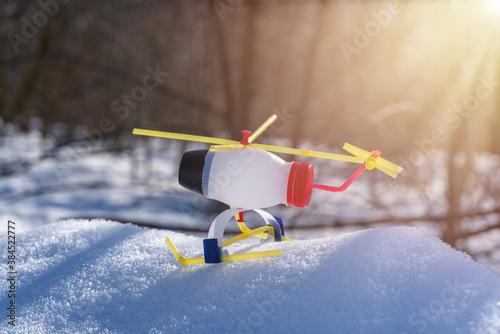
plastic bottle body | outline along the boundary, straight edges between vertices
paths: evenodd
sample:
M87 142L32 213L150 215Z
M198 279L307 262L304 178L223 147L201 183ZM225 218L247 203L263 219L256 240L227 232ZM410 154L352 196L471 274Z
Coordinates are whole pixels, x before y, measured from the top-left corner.
M203 194L208 198L220 201L234 207L247 210L274 206L280 204L287 204L287 194L288 180L291 164L273 154L263 150L249 148L237 149L239 150L209 152L206 156L203 172L202 185Z

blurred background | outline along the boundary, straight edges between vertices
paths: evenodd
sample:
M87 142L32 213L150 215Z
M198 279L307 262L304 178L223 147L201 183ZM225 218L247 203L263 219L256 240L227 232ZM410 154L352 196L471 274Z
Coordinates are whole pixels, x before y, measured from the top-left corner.
M14 220L23 231L71 217L104 218L150 226L194 232L206 232L213 217L225 207L181 188L177 182L177 166L184 151L208 146L171 140L132 136L133 127L236 139L240 141L242 129L254 130L273 113L279 118L257 142L339 153L345 141L369 151L379 149L383 157L406 168L396 180L376 171L364 174L345 194L315 193L307 209L276 207L269 211L283 217L290 236L308 238L384 226L403 225L418 226L500 273L500 0L391 1L209 0L146 1L72 1L66 0L0 1L0 214L2 221ZM358 166L346 163L281 156L287 160L307 161L315 166L317 183L341 185Z

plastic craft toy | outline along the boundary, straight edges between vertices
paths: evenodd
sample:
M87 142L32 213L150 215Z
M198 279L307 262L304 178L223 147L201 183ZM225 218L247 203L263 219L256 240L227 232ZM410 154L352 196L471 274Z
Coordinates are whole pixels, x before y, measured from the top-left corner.
M343 192L366 170L378 169L394 178L404 169L380 157L380 151L367 152L347 143L342 148L354 155L352 156L253 143L256 138L278 118L273 115L253 133L247 130L243 130L243 139L239 142L225 139L174 133L139 129L134 129L132 134L215 144L210 149L190 151L184 153L180 163L178 179L181 186L215 200L228 204L230 208L219 214L211 224L207 238L203 240L204 257L192 258L183 258L168 236L165 241L177 260L184 265L191 264L212 263L283 255L283 250L277 250L228 255L224 247L253 236L265 239L271 236L277 241L293 241L284 235L284 228L281 218L273 216L262 209L280 204L303 208L309 205L313 188L331 192ZM300 162L287 162L270 152L274 152L358 163L362 164L341 187L314 184L314 170L312 165ZM250 229L245 225L244 212L253 210L264 220L266 225L255 229ZM224 241L223 234L226 226L234 215L242 234Z

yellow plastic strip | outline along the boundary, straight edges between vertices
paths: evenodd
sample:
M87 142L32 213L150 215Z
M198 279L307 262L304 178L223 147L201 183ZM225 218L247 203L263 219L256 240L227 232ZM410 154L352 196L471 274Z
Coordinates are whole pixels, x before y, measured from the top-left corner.
M165 241L167 245L170 249L180 264L184 265L195 264L201 264L205 263L205 261L204 257L194 258L184 258L180 253L172 242L168 236L165 240Z
M345 143L343 147L343 149L356 156L364 160L368 159L369 155L370 157L370 152L363 150L355 146L348 143Z
M370 153L355 146L347 143L346 142L342 148L354 155L364 160L367 160L371 154L372 153ZM385 159L379 157L378 159L377 157L377 164L386 165L384 166L388 168L399 173L404 170L403 169L403 168L397 165L392 163Z
M377 164L376 163L375 168L381 171L394 178L396 178L398 176L398 172L392 170L382 165Z
M137 128L133 130L133 134L140 135L156 137L174 139L189 141L208 143L213 144L226 145L230 145L239 144L238 142L231 140L226 139L209 137L193 135L184 134L168 132L148 130L144 129L137 129Z
M242 232L245 233L251 231L245 224L244 222L239 222L237 221L239 227ZM255 234L254 236L259 238L266 239L268 238L269 234L265 233ZM238 215L235 215L235 218L238 219Z
M224 145L213 145L210 147L210 151L214 152L217 151L228 151L236 149L240 149L245 147L244 145L237 143L238 144Z
M375 161L375 167L381 171L394 178L396 178L403 168L397 165L390 162L385 159L378 157ZM343 147L345 150L358 157L366 161L370 158L371 155L372 154L355 146L347 143L345 143Z
M269 234L263 233L258 234L253 236L256 237L266 240L268 238Z
M271 226L265 226L251 230L248 232L243 233L231 238L224 241L223 242L222 247L225 247L232 244L248 238L254 236L255 236L266 231L274 231L274 228Z
M281 240L284 241L295 241L296 239L284 237L282 236Z
M399 173L403 171L403 168L386 160L386 159L379 158L378 162L377 163L386 167Z
M244 222L239 222L239 213L238 213L234 215L234 217L237 223L239 228L240 228L241 232L245 233L251 231L245 224ZM258 237L263 239L267 239L269 234L263 233L261 233L253 236ZM235 208L232 206L230 206L230 208Z
M240 228L241 232L245 233L251 230L243 223L245 222L239 222L239 213L237 213L232 217L234 217L237 223L239 228ZM235 207L232 206L229 206L231 209Z
M283 255L283 250L279 249L279 250L264 251L239 254L227 255L222 255L221 257L221 261L224 262L229 261L244 260L249 259L260 258Z
M262 125L249 136L248 141L250 144L277 119L277 116L274 114L266 120ZM238 144L221 145L215 146L211 146L210 149L212 152L216 151L220 151L238 149L245 147L244 145L238 143Z
M329 153L308 150L304 150L271 145L257 144L251 144L249 147L275 152L282 153L297 155L307 156L335 160L343 161L357 163L363 163L364 161L358 157Z
M249 136L248 141L250 143L251 143L264 131L277 119L277 116L274 114L266 120L262 125Z
M239 222L237 221L239 227L241 231L241 232L245 233L251 230L246 226L244 222ZM238 219L236 216L237 216L236 214L235 218Z
M223 262L241 260L259 258L275 256L279 256L283 254L283 250L279 249L279 250L264 251L239 254L229 255L221 255L221 261ZM204 264L205 262L204 257L194 258L184 258L179 252L175 246L172 242L168 236L165 240L167 245L170 249L180 264L184 265L197 264Z

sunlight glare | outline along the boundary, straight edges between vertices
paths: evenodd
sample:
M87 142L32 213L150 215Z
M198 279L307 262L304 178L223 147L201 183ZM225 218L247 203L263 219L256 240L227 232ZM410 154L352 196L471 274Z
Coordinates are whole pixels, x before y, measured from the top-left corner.
M499 15L500 13L500 0L485 0L486 9L490 12L496 15Z

